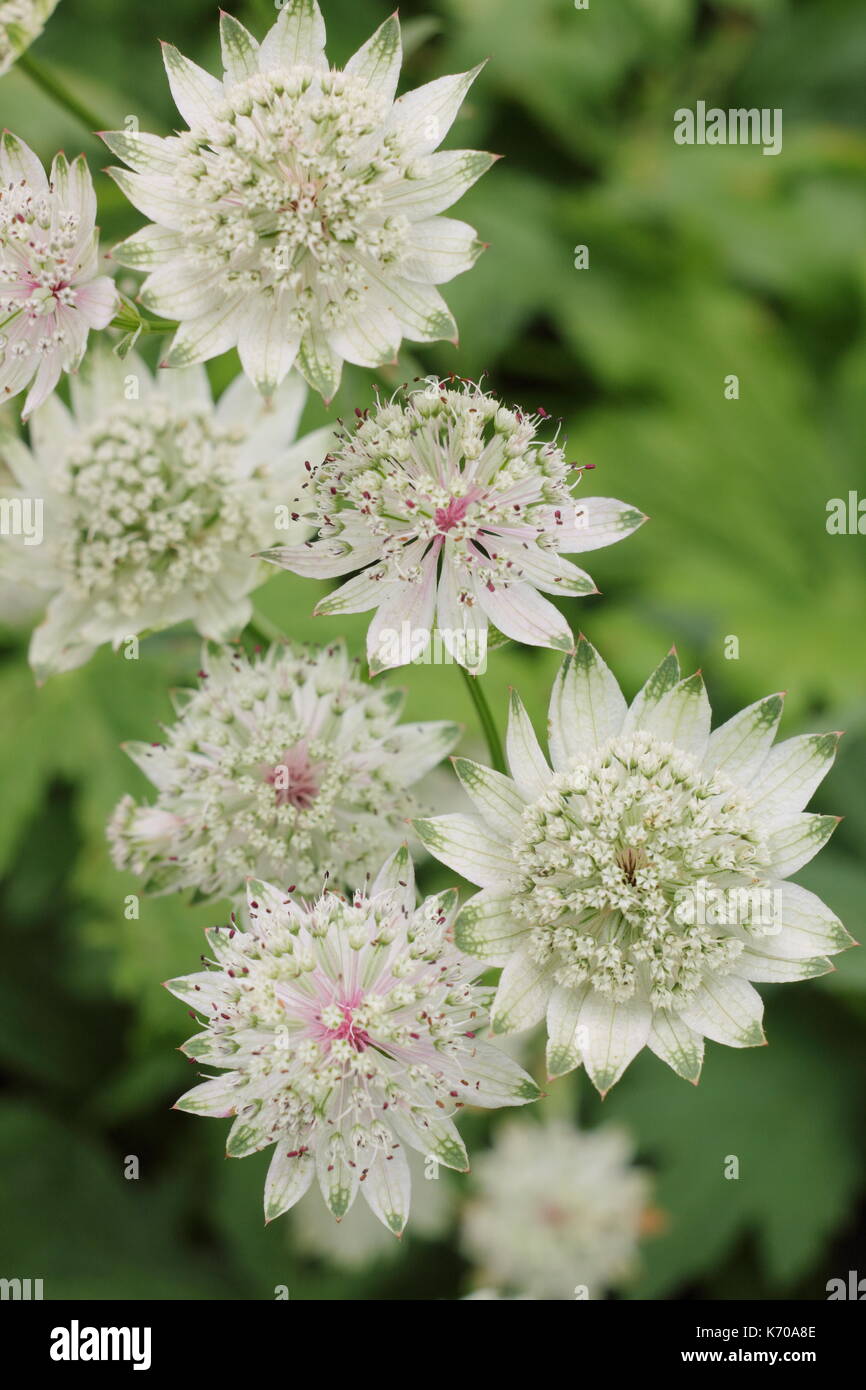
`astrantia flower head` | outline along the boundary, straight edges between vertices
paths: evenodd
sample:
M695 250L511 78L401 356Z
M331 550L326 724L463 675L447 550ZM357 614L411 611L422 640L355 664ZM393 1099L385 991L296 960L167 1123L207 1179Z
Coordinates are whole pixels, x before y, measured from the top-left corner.
M269 394L295 362L312 387L330 399L339 385L343 360L370 367L395 359L402 337L422 342L456 337L456 325L436 286L472 266L481 247L471 226L440 216L491 165L493 156L471 151L437 152L477 72L439 79L394 101L402 57L398 17L389 18L341 71L330 71L324 52L325 28L316 0L288 0L261 45L232 16L221 16L223 79L218 80L166 45L163 52L173 97L190 129L167 139L118 131L103 136L111 149L133 169L111 171L128 198L155 223L128 239L114 254L123 265L148 272L141 298L146 307L181 321L167 360L177 366L206 359L237 345L244 369L260 390Z
M41 33L48 19L56 7L58 0L0 0L0 76L6 73Z
M583 595L598 592L590 576L562 556L608 545L631 533L646 519L638 510L612 499L592 497L577 505L571 491L579 474L557 441L539 437L544 417L504 407L496 396L467 381L440 382L434 379L362 415L312 476L297 508L320 529L318 539L272 550L266 558L301 575L326 578L362 571L317 605L319 615L378 609L367 634L368 657L373 672L407 663L423 653L435 628L452 658L468 668L483 666L490 623L505 636L527 644L571 650L575 641L566 619L542 594Z
M116 865L147 877L147 891L166 892L192 887L211 898L232 897L250 876L282 883L307 895L318 892L327 873L336 887L362 881L405 836L407 818L416 806L408 790L451 750L459 737L459 726L446 722L399 724L403 692L376 688L359 679L341 644L323 650L275 646L251 659L234 650L204 652L201 688L175 697L179 718L159 745L129 744L126 750L159 792L154 805L139 805L129 796L118 805L108 831Z
M0 399L7 399L30 385L24 406L25 417L51 394L63 371L75 370L83 357L90 329L105 328L114 314L117 297L112 279L98 273L98 241L95 226L96 204L90 173L82 155L69 164L63 154L55 156L49 178L29 146L7 131L0 138Z
M360 1188L375 1216L399 1235L409 1214L410 1184L405 1145L458 1171L468 1169L466 1151L451 1115L465 1105L490 1107L521 1104L538 1097L538 1087L511 1059L477 1037L486 1022L485 994L448 936L457 905L456 889L416 904L412 863L404 848L388 861L369 890L346 899L328 891L313 904L297 902L274 885L256 883L249 889L249 930L215 929L208 933L214 968L168 983L169 990L201 1014L207 1027L184 1046L188 1056L225 1072L192 1089L178 1103L179 1108L207 1116L235 1116L227 1143L228 1156L240 1157L276 1144L265 1188L265 1215L271 1221L296 1203L316 1177L326 1204L338 1220L351 1206Z
M122 362L107 349L93 353L72 385L72 413L54 396L32 417L32 453L17 438L0 439L0 455L16 477L21 499L39 499L44 534L40 545L31 544L27 535L4 537L0 551L0 571L41 591L48 602L46 622L34 632L30 656L38 678L82 664L102 642L119 645L133 636L191 619L204 637L220 641L239 634L252 613L249 595L271 572L255 555L263 531L284 536L283 519L292 528L287 505L305 474L304 462L323 456L332 436L325 429L292 444L307 390L294 373L268 406L242 376L235 380L214 408L204 367L152 375L133 354Z
M462 1242L465 1253L480 1269L483 1279L539 1299L565 1300L575 1297L577 1288L594 1300L625 1283L636 1271L638 1243L648 1209L651 1182L647 1174L632 1165L632 1143L622 1130L605 1126L584 1133L556 1119L543 1125L510 1121L497 1130L493 1149L473 1161L474 1196L465 1213Z
M507 743L511 778L459 759L457 772L481 816L444 816L415 826L431 852L483 889L462 908L456 939L469 954L505 966L494 1005L494 1031L511 1031L547 1018L549 1072L559 1076L583 1062L599 1091L607 1091L645 1044L689 1081L699 1080L704 1036L735 1047L762 1044L762 1002L751 981L799 981L831 970L828 958L852 943L851 937L816 895L784 880L812 858L834 831L838 818L802 812L833 760L839 735L799 736L772 747L782 708L779 694L760 700L710 734L710 708L700 674L681 680L676 655L669 655L628 708L613 675L583 638L574 657L565 659L552 694L549 714L551 771L518 697L513 697Z

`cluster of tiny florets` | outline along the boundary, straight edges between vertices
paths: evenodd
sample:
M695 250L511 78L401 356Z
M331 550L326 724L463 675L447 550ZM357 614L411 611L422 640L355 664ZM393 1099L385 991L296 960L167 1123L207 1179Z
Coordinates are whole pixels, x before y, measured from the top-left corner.
M154 806L139 806L130 796L122 799L109 831L116 864L148 878L151 889L162 892L191 887L214 897L237 895L248 876L285 882L305 893L315 892L327 872L338 886L377 868L383 854L400 842L415 804L407 788L454 745L457 726L419 725L410 730L398 724L401 695L359 680L342 647L302 652L276 646L250 661L242 652L207 655L200 689L190 694L163 745L131 745L128 750L160 792ZM411 732L418 738L418 756L410 772L395 760L405 736ZM428 730L442 736L433 756L423 739Z
M542 796L524 812L522 833L515 846L515 914L532 925L531 952L538 963L554 962L556 982L574 988L584 983L620 1002L647 991L656 1008L686 1003L699 987L706 971L725 975L744 949L744 940L721 927L690 920L678 909L686 894L699 892L731 874L759 879L768 852L745 793L719 773L705 774L689 755L645 732L612 740L598 755L575 769L555 776ZM757 921L743 924L755 937L769 930Z
M259 73L226 89L224 102L207 126L184 133L177 168L177 188L192 210L184 216L183 230L190 253L207 267L223 272L221 283L225 293L290 290L294 304L285 323L289 330L303 335L313 318L321 318L326 328L336 328L362 304L371 263L381 270L397 265L403 255L409 223L403 216L388 214L381 183L385 175L401 176L403 161L397 136L379 131L390 102L362 81L342 73L296 67L282 73Z
M416 904L412 863L404 849L388 861L371 889L346 897L328 891L312 903L299 902L268 883L251 883L243 932L231 927L207 932L212 954L203 972L169 982L168 988L201 1016L206 1028L184 1046L188 1056L227 1073L207 1080L182 1097L178 1107L197 1113L235 1117L226 1152L238 1157L277 1143L266 1185L265 1208L269 1220L296 1203L317 1173L325 1203L339 1220L361 1190L379 1220L399 1235L409 1214L410 1178L404 1145L461 1171L468 1166L464 1146L449 1116L467 1104L519 1104L539 1094L532 1080L504 1055L493 1069L494 1050L476 1037L487 1022L488 990L473 982L470 965L449 936L458 902L455 889Z
M421 577L420 560L429 547L447 546L449 562L491 589L522 578L519 561L497 547L497 539L555 549L557 527L574 524L573 469L559 443L539 438L544 417L509 408L472 382L445 383L434 380L361 416L354 429L343 432L339 448L316 469L310 484L315 501L303 511L320 526L320 538L334 541L337 550L350 512L355 522L352 535L364 530L382 551L376 577L416 581ZM462 589L459 600L470 605L476 601L470 588ZM407 553L408 542L421 541Z
M235 459L236 433L216 426L210 411L192 409L182 413L154 399L146 410L118 408L94 426L67 452L58 488L69 505L70 520L62 545L63 568L70 591L93 602L96 616L133 615L144 605L170 601L180 594L199 596L211 587L231 549L249 554L255 542L262 502L255 478L240 478Z
M20 313L32 331L11 341L0 332L0 354L16 362L32 356L42 357L57 349L65 350L70 344L68 329L64 321L55 319L54 312L58 305L74 309L77 303L77 292L73 283L77 267L77 250L81 233L81 218L73 209L57 209L51 194L34 191L25 181L0 189L0 312L5 320ZM44 319L43 332L38 328Z

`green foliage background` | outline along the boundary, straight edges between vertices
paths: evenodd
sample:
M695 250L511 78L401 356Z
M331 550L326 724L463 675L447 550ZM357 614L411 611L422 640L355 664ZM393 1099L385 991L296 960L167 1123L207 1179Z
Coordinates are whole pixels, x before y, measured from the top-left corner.
M633 693L673 640L687 669L703 668L718 720L768 691L789 690L784 732L847 728L840 758L815 805L846 817L828 850L801 875L862 936L866 877L859 853L866 828L866 537L827 534L826 502L866 485L862 457L866 407L866 13L859 0L619 0L576 11L571 0L423 0L400 7L409 50L404 86L491 59L448 143L493 149L507 156L458 207L491 246L474 271L446 288L462 341L407 353L388 383L429 371L481 374L510 399L566 418L572 457L595 466L584 487L636 503L653 518L631 541L591 557L602 598L572 602L570 613ZM263 1229L260 1204L266 1158L224 1161L225 1126L170 1112L171 1102L192 1080L178 1051L189 1021L159 982L196 966L210 912L173 898L143 901L140 922L124 920L124 895L137 887L111 868L103 823L119 795L145 787L118 747L123 739L151 738L169 711L167 689L195 676L198 643L183 629L146 640L138 663L103 651L91 664L36 691L25 661L26 632L10 627L2 635L0 1064L7 1083L0 1107L0 1276L44 1277L46 1298L270 1299L277 1284L299 1299L458 1298L472 1283L452 1232L433 1244L409 1234L396 1256L347 1274L297 1252L288 1220ZM866 955L852 950L825 979L780 989L765 986L769 1048L739 1053L710 1044L702 1084L694 1090L645 1053L602 1106L583 1079L558 1081L544 1105L593 1125L610 1117L629 1124L656 1179L666 1230L645 1244L643 1272L630 1295L645 1298L825 1298L826 1280L863 1265ZM217 64L217 7L194 0L64 0L34 50L115 127L133 113L144 128L167 134L174 120L156 40L164 37L212 70ZM674 109L707 104L784 108L784 153L773 159L754 147L681 148L672 141ZM1 119L45 156L84 149L95 172L110 160L18 71L0 81ZM259 595L259 608L298 639L326 640L342 629L360 653L366 619L311 620L317 585L279 573ZM486 687L501 716L508 684L517 686L540 725L557 657L510 647L491 655ZM472 712L453 669L415 668L404 672L412 718L457 715L477 748ZM375 0L324 0L331 61L341 63L389 11ZM97 174L102 229L108 245L142 222L104 175ZM348 369L333 415L370 403L372 375ZM234 10L260 36L276 15L264 0ZM467 1116L469 1138L482 1147L491 1123ZM237 370L229 358L211 365L218 388ZM140 1180L123 1179L124 1156L140 1157ZM739 375L740 400L723 398L725 375ZM722 1177L727 1155L739 1156L739 1181ZM589 246L590 269L573 268L576 245ZM310 426L327 418L320 402L308 408Z

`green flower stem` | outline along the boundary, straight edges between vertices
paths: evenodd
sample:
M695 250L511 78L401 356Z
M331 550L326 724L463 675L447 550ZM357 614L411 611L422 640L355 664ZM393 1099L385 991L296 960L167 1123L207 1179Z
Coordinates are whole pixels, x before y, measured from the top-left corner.
M460 670L477 714L487 743L491 764L496 771L505 774L507 770L501 740L479 677L472 675L465 667L459 666Z
M111 128L111 123L102 120L68 90L63 82L48 68L32 57L32 53L28 51L19 56L15 66L26 73L34 84L38 87L56 103L65 109L92 134Z
M174 333L179 326L177 322L166 320L153 320L142 318L137 326L138 333L147 334L163 334ZM114 319L112 327L125 327L124 323Z
M287 639L278 627L262 614L254 610L252 615L247 625L247 631L259 640L262 644L267 645L274 643L284 643Z
M127 332L139 334L166 334L175 332L178 327L178 322L164 319L150 319L143 317L137 307L125 296L120 294L120 308L111 322L110 326Z

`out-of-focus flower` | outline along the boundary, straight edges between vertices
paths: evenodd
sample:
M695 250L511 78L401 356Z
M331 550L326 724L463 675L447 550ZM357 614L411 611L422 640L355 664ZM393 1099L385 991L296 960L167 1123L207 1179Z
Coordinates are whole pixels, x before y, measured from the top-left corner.
M540 1095L533 1081L509 1058L477 1036L485 1025L487 992L467 975L465 959L449 939L457 904L456 889L416 904L412 862L404 847L387 862L368 891L347 899L328 891L313 904L300 903L270 884L250 885L247 931L212 929L207 936L216 960L203 972L168 982L169 990L201 1014L205 1029L185 1045L187 1055L222 1072L184 1094L177 1106L196 1114L235 1117L227 1142L228 1156L240 1157L276 1144L265 1187L265 1215L270 1221L294 1205L316 1179L331 1215L341 1219L361 1191L374 1215L395 1234L401 1234L409 1214L411 1186L405 1146L460 1172L469 1169L465 1147L450 1116L464 1105L492 1107L524 1104Z
M59 0L0 0L0 76L4 75L41 33Z
M38 506L44 532L36 545L29 534L5 535L0 550L0 568L7 577L34 587L47 603L47 618L34 634L30 659L38 678L82 664L104 642L117 646L135 636L190 619L204 637L220 641L238 635L253 613L249 595L271 572L254 554L265 530L275 537L293 527L286 502L296 490L305 463L323 455L331 436L325 429L293 443L307 391L293 374L268 406L242 376L230 385L214 408L204 367L152 374L133 354L122 361L104 348L89 355L81 373L72 380L72 412L53 396L31 418L31 450L13 436L0 437L0 457L15 476L21 506Z
M116 809L108 831L116 865L146 877L146 891L169 892L192 886L209 897L233 897L251 876L291 885L304 895L318 892L326 875L341 888L373 872L406 835L406 819L416 807L409 789L451 750L459 737L459 726L449 722L399 724L403 692L374 687L359 678L341 643L326 649L295 649L278 645L251 659L234 650L204 652L201 689L183 692L176 700L179 717L159 745L131 743L125 749L157 788L157 801L150 807L125 796Z
M55 156L48 178L39 160L25 143L7 131L0 138L0 399L7 399L29 386L23 412L25 418L51 394L63 371L74 371L82 360L90 329L104 329L113 317L118 297L111 277L99 274L95 198L91 177L83 155L68 163L63 153Z
M734 1047L764 1043L761 999L751 981L783 982L807 979L832 969L829 959L853 940L820 898L785 879L813 857L834 831L838 819L802 810L834 760L839 734L798 736L772 747L783 704L779 694L760 700L710 734L711 711L700 674L681 680L676 655L669 655L628 708L614 676L584 638L563 664L552 693L549 716L551 771L519 698L513 697L507 741L510 778L463 759L454 764L479 816L450 815L415 824L429 851L483 890L465 904L456 927L458 944L471 955L504 966L494 1006L493 1031L507 1032L547 1019L549 1073L557 1076L583 1063L597 1088L605 1093L645 1044L682 1076L696 1083L699 1077L705 1037Z
M147 307L181 322L166 361L176 367L203 360L237 346L244 370L262 393L271 393L294 363L312 386L330 400L339 386L343 360L372 367L395 359L403 337L423 342L456 337L456 324L436 286L471 267L482 248L472 227L441 215L492 165L493 155L466 150L437 153L478 70L437 80L394 101L402 59L398 17L392 15L348 62L345 71L330 71L324 51L325 27L316 0L288 0L261 45L230 15L221 16L223 78L213 77L166 44L163 55L174 100L189 129L166 139L120 131L104 135L107 145L132 169L111 171L122 190L153 223L123 243L114 254L123 265L148 272L141 298Z
M310 498L298 501L298 511L319 528L319 539L273 549L266 558L299 574L323 579L361 571L318 604L317 614L342 614L377 609L366 642L373 672L405 664L423 655L436 629L452 658L469 669L484 665L490 623L508 638L532 645L571 650L575 642L567 620L543 595L584 595L598 592L591 577L562 556L606 546L632 533L646 518L638 510L610 498L592 497L577 505L572 492L576 475L559 443L538 439L542 417L504 407L494 395L467 381L449 384L435 379L362 415L306 483Z
M474 1195L464 1213L462 1240L465 1254L478 1266L483 1283L540 1299L598 1298L625 1283L635 1273L637 1250L650 1195L650 1177L632 1165L632 1145L626 1133L611 1127L582 1132L559 1120L540 1125L510 1121L498 1128L493 1148L473 1162ZM503 1297L485 1287L474 1297Z

